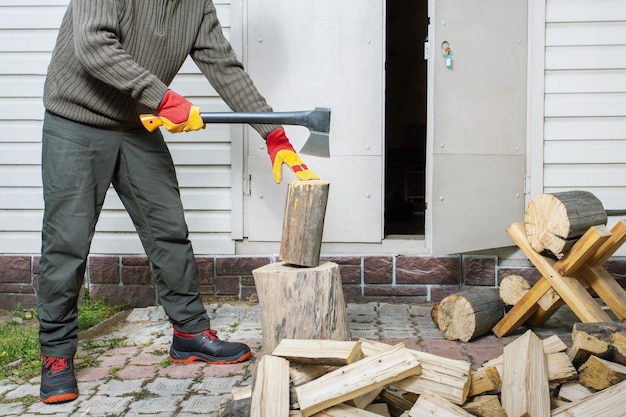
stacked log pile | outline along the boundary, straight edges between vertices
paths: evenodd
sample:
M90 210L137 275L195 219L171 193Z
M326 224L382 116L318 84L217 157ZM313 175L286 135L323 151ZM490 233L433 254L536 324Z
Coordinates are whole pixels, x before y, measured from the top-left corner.
M456 416L501 417L541 416L550 417L613 417L624 416L626 385L626 323L577 323L572 332L573 346L569 349L557 335L541 340L530 329L505 347L503 354L484 363L474 371L468 361L452 359L406 348L403 343L393 346L371 340L348 341L283 339L272 353L264 355L258 363L253 386L233 388L232 400L219 414L223 417L369 417L384 416L389 417Z

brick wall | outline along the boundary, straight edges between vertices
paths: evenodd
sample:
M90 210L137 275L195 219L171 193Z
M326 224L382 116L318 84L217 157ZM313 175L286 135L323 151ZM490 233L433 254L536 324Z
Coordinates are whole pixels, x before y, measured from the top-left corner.
M499 280L510 274L521 275L534 284L541 276L533 266L513 267L499 264L497 257L465 255L442 257L390 256L347 256L323 257L322 261L330 261L339 264L346 302L388 302L419 303L429 301L437 302L464 286L476 286L497 287ZM144 307L158 304L158 299L151 267L146 257L138 256L90 256L88 263L86 282L93 299L106 298L110 304L124 303L129 307ZM274 256L256 257L241 257L198 257L202 294L210 301L257 300L252 271L276 260ZM33 308L36 304L35 292L39 261L39 256L0 256L0 309L13 310L18 304L25 308ZM621 285L626 288L626 260L611 259L604 265Z

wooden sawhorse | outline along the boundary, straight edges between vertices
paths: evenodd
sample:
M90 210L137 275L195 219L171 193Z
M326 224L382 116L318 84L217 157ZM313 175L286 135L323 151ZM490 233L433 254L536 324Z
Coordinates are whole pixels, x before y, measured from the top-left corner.
M609 322L614 321L589 293L593 290L621 321L626 321L626 292L605 269L603 265L626 240L626 220L621 220L610 231L602 225L592 227L559 259L543 255L532 249L527 239L523 222L514 223L506 231L542 275L541 279L526 293L492 329L499 338L511 334L520 326L527 323L531 326L541 325L564 304L567 304L580 320L585 323L594 322Z

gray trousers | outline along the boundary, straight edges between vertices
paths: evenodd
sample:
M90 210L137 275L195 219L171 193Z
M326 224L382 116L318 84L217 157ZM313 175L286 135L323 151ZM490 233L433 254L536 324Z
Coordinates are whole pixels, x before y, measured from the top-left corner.
M42 173L45 207L42 232L42 248L37 287L37 304L40 329L39 336L42 355L70 358L74 356L77 346L78 326L77 301L83 284L87 258L97 222L108 188L112 184L133 221L146 253L153 266L160 302L174 327L182 332L195 333L209 328L209 319L201 299L198 271L184 216L174 165L163 137L158 130L150 134L143 128L127 131L113 131L100 129L77 123L46 113L43 126L42 145Z

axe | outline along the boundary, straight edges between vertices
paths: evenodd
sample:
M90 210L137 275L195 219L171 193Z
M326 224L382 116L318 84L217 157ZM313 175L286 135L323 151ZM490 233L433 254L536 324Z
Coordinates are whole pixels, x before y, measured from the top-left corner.
M330 108L315 108L314 110L304 111L274 112L201 112L200 116L205 123L231 123L254 124L273 124L296 125L304 126L309 129L310 135L300 152L309 155L326 158L330 157L329 148L329 140L330 120L331 112ZM140 118L143 125L148 131L152 132L163 124L159 116L152 114L141 114Z

